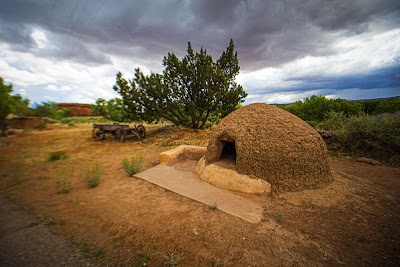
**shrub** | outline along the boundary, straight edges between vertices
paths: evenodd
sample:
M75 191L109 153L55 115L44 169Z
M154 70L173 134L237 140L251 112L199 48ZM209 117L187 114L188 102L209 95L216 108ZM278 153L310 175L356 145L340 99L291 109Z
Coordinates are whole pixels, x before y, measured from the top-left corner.
M91 169L86 172L85 179L86 184L89 188L93 188L98 186L100 184L100 180L103 170L103 168L99 162L95 162Z
M317 125L317 128L332 132L336 132L334 133L336 134L340 133L345 130L345 123L346 125L348 119L343 112L339 111L340 112L331 111L326 114L325 119L323 122Z
M52 162L55 161L67 159L68 157L65 152L61 151L58 151L54 152L49 156L48 161Z
M126 173L131 177L132 176L140 171L144 160L144 156L143 155L139 155L139 156L128 159L129 158L124 158L121 162L121 164Z
M396 99L394 100L380 101L376 107L374 114L389 113L394 113L400 111L400 99Z
M347 116L358 115L363 114L363 106L361 103L353 102L338 98L339 99L329 99L324 96L318 96L314 95L309 98L306 98L302 101L297 101L291 104L283 106L282 108L288 111L313 125L315 123L323 121L327 113L332 112L342 112Z
M342 113L338 112L332 112L328 113L324 122L318 126L332 134L335 143L339 144L339 148L351 154L367 156L396 165L400 164L400 111L393 114L386 113L372 116L368 115L352 116L348 118Z

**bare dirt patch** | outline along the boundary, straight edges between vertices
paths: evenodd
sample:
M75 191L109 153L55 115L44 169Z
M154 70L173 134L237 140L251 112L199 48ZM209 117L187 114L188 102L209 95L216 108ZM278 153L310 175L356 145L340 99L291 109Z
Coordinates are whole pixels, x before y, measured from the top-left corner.
M261 224L252 224L214 209L125 174L120 163L123 158L144 154L145 158L143 170L159 164L159 153L182 144L206 146L210 133L206 131L194 131L172 127L148 129L148 136L143 143L133 140L122 143L110 140L99 142L92 141L90 125L74 127L52 126L53 130L22 132L10 137L0 139L0 192L37 217L41 223L71 240L86 253L97 260L99 264L133 266L141 265L160 266L177 263L181 266L386 266L400 265L400 197L400 169L356 162L348 158L331 157L329 161L334 179L332 183L321 189L275 194L271 196L239 194L262 205L265 211ZM95 162L99 162L104 168L99 187L89 189L84 182L85 174ZM64 151L69 158L51 162L47 159L54 151ZM57 193L63 180L68 182L69 194ZM46 224L51 219L54 223Z

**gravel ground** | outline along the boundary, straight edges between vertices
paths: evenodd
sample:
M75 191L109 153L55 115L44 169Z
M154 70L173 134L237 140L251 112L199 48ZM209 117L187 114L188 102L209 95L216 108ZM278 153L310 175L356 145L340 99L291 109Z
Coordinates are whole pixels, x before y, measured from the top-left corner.
M41 224L36 217L24 211L18 206L4 197L0 197L0 266L6 267L10 266L100 266L92 260L75 245L61 236L51 231L50 227Z

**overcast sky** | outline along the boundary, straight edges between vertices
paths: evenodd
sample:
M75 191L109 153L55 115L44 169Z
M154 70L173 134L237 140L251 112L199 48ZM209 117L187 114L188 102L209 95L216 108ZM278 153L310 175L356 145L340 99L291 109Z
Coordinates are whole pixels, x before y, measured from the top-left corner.
M162 59L169 52L173 52L180 58L185 55L188 40L197 51L203 46L217 60L233 38L242 70L236 79L248 93L245 104L256 102L279 103L289 103L315 94L348 99L360 99L396 96L400 95L400 0L295 0L291 1L163 0L0 0L0 76L13 84L15 93L20 93L34 102L50 101L61 102L93 103L99 97L108 99L120 96L112 90L117 71L121 71L126 78L132 78L134 69L139 67L147 73L162 72Z

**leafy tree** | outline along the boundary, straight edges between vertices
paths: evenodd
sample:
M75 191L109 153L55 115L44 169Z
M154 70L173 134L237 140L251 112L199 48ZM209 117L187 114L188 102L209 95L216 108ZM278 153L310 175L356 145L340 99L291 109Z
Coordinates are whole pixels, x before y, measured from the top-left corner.
M106 117L107 115L107 102L106 100L102 98L98 98L95 103L96 104L91 105L91 109L94 115Z
M400 111L400 99L396 99L392 100L387 100L379 101L379 103L377 105L374 113L376 114L389 113L394 113L398 111Z
M359 115L363 114L363 107L362 103L352 102L342 99L329 99L324 96L318 96L314 95L309 98L306 98L302 101L297 101L294 103L284 106L283 108L288 111L292 113L306 121L311 122L313 124L323 121L326 115L329 111L342 112L346 116L355 115Z
M34 116L43 117L54 117L55 114L57 110L57 104L54 102L48 101L50 102L47 102L35 103L33 109Z
M19 94L12 96L13 100L13 106L14 106L13 110L13 114L17 115L18 116L29 116L33 115L33 110L29 107L30 101L29 99L25 98L24 98Z
M121 98L113 98L115 99L110 99L107 103L108 119L115 121L121 122L128 121L128 116L125 110L125 108L123 102Z
M13 93L12 84L7 85L4 83L4 79L0 76L0 122L1 124L2 134L5 134L6 126L6 117L12 112L13 108L13 104L14 102L12 97L11 95L12 91Z
M164 69L163 74L152 73L146 76L139 69L135 69L135 77L131 80L126 80L118 71L114 88L122 97L124 104L127 108L130 118L135 120L140 119L151 122L163 118L176 124L195 129L202 129L210 117L222 118L234 110L238 103L242 103L247 95L242 86L235 82L235 78L240 70L237 52L234 51L234 44L232 40L216 63L203 47L199 52L194 52L189 41L186 56L181 60L173 53L169 53L163 60Z
M372 100L368 101L362 102L361 103L364 107L364 111L366 114L370 114L370 115L375 113L375 110L380 101L378 100Z
M102 98L98 98L95 104L91 106L92 112L96 115L100 115L110 120L120 122L129 121L129 117L126 111L125 112L125 107L121 98L115 98L108 101Z
M43 117L48 117L54 119L59 120L70 115L70 110L68 109L58 109L58 107L57 103L50 101L46 102L42 102L39 104L35 103L33 110L33 114L34 116Z

